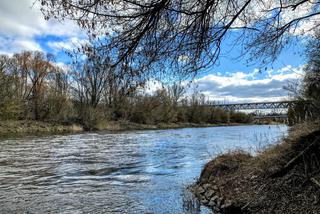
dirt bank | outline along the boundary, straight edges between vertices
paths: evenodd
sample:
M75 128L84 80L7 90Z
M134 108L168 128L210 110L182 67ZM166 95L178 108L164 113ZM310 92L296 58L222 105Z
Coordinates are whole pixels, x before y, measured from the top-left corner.
M251 155L241 151L237 151L227 154L221 155L213 160L206 164L197 183L191 187L193 191L201 203L209 207L216 212L229 213L320 213L320 123L304 124L294 127L290 132L289 137L280 144L271 147L253 157Z

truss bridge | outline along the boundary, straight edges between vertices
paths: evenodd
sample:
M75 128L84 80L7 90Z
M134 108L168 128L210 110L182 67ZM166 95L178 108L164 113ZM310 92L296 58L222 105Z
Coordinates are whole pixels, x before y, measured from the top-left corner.
M244 103L226 104L212 104L211 106L218 108L222 108L223 109L232 111L237 110L249 110L268 109L287 109L293 105L296 101L277 101L275 102L262 102L248 103Z

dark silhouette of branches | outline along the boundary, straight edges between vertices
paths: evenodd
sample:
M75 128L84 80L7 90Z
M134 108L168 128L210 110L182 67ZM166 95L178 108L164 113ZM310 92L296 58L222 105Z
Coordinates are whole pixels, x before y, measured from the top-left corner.
M219 58L222 43L231 31L242 30L241 39L234 40L243 48L245 53L250 52L253 60L260 59L261 62L266 63L274 60L294 35L309 33L320 26L317 20L320 12L319 8L320 2L316 0L276 0L272 1L266 0L182 0L154 0L150 1L124 0L39 0L42 5L42 10L46 18L71 19L76 21L80 27L86 29L92 38L97 38L100 43L100 48L108 49L115 55L114 66L126 62L140 70L147 71L153 70L157 72L162 71L167 71L181 75L195 74L200 69L215 64ZM306 22L313 26L304 28Z

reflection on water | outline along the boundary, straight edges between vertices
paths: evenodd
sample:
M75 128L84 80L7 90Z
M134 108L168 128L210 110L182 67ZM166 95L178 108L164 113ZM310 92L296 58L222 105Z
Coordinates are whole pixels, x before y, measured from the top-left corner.
M189 212L184 209L182 196L187 185L192 183L200 173L202 167L206 162L219 153L232 149L240 148L253 152L267 144L273 143L286 134L287 126L235 126L231 127L193 128L170 130L144 131L136 131L113 134L99 133L43 137L34 138L30 137L18 139L0 140L0 213L184 213ZM201 208L201 213L209 212L205 208Z

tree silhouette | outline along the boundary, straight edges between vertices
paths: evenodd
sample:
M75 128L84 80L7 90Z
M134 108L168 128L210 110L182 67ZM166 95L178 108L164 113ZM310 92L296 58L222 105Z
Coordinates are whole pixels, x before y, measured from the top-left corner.
M126 63L134 66L139 70L148 71L152 70L157 72L162 71L184 75L194 74L202 68L215 64L219 58L222 43L228 38L231 32L236 32L237 38L233 40L235 45L240 45L245 53L250 53L249 59L258 60L263 63L268 63L274 61L286 44L290 42L294 36L310 34L319 27L318 18L320 14L319 8L320 4L319 0L219 0L106 0L41 0L42 10L46 19L53 18L75 20L78 25L86 30L91 38L95 38L100 44L100 48L109 49L115 58L115 65Z

